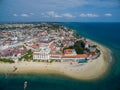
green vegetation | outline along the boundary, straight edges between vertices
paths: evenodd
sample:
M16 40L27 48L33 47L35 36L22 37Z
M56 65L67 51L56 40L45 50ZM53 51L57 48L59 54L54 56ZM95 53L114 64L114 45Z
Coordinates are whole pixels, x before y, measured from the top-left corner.
M73 34L75 38L80 38L80 35L79 34L75 32L74 34Z
M51 29L56 30L59 28L59 25L55 24L52 24Z
M22 46L24 47L22 48L27 49L25 45Z
M18 59L20 60L18 61L25 60L23 61L28 61L32 60L33 54L32 56L33 53L31 49L29 50L28 50L27 54L26 54Z
M50 63L54 62L54 60L50 60Z
M79 54L83 54L84 52L84 48L85 46L83 41L81 40L76 42L75 42L74 46L71 46L63 49L63 53L65 49L75 49L76 53Z
M75 42L74 46L73 46L77 54L83 54L84 50L84 42L82 41L78 41L76 42Z
M14 63L14 61L10 59L2 58L0 58L0 62L10 63Z

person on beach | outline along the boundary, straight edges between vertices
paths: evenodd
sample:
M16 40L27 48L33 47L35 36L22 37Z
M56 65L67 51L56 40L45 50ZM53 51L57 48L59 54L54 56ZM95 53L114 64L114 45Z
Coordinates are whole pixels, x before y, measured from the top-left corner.
M17 67L13 66L14 70L13 71L14 73L17 69Z

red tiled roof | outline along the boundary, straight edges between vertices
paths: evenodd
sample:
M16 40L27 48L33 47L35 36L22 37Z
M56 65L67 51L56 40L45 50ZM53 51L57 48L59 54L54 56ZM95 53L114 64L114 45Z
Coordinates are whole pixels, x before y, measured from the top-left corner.
M67 54L73 54L73 49L68 49L64 50L64 53Z
M33 46L29 46L35 49L39 48L39 45L31 45Z
M62 58L85 58L89 56L85 54L77 54L79 55L71 56L66 56L62 55Z
M53 51L57 50L55 48L55 44L53 42L50 46L51 50Z
M2 32L2 33L7 35L11 34L11 32Z
M77 54L76 57L79 57L77 58L82 57L85 58L83 57L88 57L88 55L86 54Z

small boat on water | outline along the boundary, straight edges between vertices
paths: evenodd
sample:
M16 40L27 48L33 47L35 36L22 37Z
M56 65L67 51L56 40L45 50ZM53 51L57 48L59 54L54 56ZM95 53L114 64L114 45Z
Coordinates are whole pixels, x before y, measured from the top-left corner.
M24 83L24 90L28 87L27 86L28 82L26 80Z

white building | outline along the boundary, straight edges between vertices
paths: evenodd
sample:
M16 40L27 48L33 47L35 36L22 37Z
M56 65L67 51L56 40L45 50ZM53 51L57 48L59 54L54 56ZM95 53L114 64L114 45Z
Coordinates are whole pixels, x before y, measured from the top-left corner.
M49 52L50 54L50 49L45 47L42 47L40 51L36 52L33 53L33 59L36 60L49 60L50 59L50 55Z

